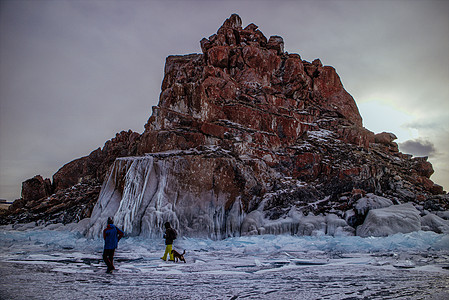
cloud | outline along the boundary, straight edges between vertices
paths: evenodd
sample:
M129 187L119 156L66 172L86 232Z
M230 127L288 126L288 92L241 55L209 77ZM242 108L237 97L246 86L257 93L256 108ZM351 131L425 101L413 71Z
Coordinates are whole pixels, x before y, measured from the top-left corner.
M437 152L436 148L435 148L434 144L426 140L416 139L414 140L408 140L403 143L399 143L399 147L401 151L407 153L411 154L415 156L426 156L430 157L434 156Z
M446 135L449 129L449 125L447 121L449 116L449 113L444 109L435 110L435 111L430 119L429 117L425 118L421 117L416 119L411 122L406 123L402 126L405 128L429 131L434 131L439 132ZM449 101L442 101L442 103L447 102Z

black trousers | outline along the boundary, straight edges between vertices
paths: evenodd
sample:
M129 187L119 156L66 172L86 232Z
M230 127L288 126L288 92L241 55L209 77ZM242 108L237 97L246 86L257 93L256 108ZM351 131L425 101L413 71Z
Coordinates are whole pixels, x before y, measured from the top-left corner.
M115 249L104 249L103 255L103 259L106 264L108 268L108 271L114 270L115 269L113 264L113 260L115 251Z

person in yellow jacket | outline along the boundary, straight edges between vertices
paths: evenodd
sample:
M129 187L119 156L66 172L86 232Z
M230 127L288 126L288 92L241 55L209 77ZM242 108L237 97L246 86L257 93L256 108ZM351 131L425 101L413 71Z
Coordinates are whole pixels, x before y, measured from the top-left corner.
M167 258L167 254L169 254L169 261L174 261L174 258L172 252L172 248L173 242L177 237L177 232L172 228L171 227L169 222L166 222L165 225L166 230L164 235L166 248L163 257L160 258L165 261L166 261Z

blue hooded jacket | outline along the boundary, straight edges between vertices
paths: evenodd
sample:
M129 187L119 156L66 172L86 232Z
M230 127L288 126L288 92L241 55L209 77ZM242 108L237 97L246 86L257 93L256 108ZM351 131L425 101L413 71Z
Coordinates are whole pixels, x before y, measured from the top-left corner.
M103 230L103 235L105 242L104 249L116 249L118 245L118 241L123 237L124 233L114 225L112 224L108 224L107 228Z

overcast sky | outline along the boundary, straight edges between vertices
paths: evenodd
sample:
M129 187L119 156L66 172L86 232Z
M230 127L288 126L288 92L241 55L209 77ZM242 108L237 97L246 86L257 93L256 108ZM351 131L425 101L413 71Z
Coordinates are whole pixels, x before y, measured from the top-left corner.
M347 91L355 98L364 120L364 126L374 132L389 131L397 135L401 150L419 156L428 156L436 171L431 179L449 190L449 1L400 1L355 1L199 1L92 0L86 1L42 0L36 1L0 1L0 198L12 200L20 197L21 182L38 174L50 178L63 164L88 154L121 131L131 129L140 133L151 114L151 107L157 105L166 56L201 52L198 41L213 34L232 13L240 14L244 26L254 22L266 36L279 35L284 38L286 52L301 54L302 58L309 61L319 57L324 64L335 66Z

